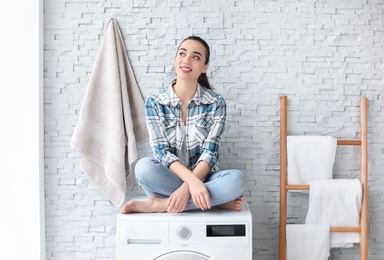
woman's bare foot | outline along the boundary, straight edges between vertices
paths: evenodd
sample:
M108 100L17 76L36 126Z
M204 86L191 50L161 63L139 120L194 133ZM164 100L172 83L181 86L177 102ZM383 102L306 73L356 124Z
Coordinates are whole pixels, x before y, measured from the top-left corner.
M143 200L131 200L126 203L122 208L121 213L124 214L136 212L145 213L155 213L166 212L167 210L167 203L168 205L167 199L162 199L158 197L154 196L151 196L147 198L149 199Z
M232 201L225 203L217 206L220 208L233 210L237 211L241 211L241 206L244 199L244 197L243 195L238 198Z

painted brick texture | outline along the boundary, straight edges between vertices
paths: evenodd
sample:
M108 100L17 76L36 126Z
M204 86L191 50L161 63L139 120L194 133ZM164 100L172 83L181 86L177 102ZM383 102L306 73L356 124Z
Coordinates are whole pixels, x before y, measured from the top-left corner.
M178 43L185 37L194 34L203 37L211 45L212 55L208 75L216 91L225 97L228 107L227 126L221 149L221 168L235 168L245 171L248 180L246 194L253 216L253 259L276 260L278 255L279 195L279 95L289 95L289 134L302 134L331 135L337 138L359 138L359 95L366 95L369 101L369 251L370 259L384 259L384 181L382 177L384 166L384 0L324 1L303 0L261 1L225 0L167 1L131 0L125 1L45 0L44 24L45 28L44 66L45 144L45 175L47 259L115 259L116 216L119 210L113 207L79 169L79 153L70 148L70 141L95 58L108 21L112 17L116 18L124 38L128 55L141 91L145 97L165 86L174 78L173 61ZM355 177L359 171L359 149L351 147L338 148L334 169L336 177ZM288 213L290 222L303 224L308 204L304 195L290 195ZM330 259L359 259L359 246L349 249L332 249ZM133 196L145 194L136 185L127 195L127 200ZM139 146L140 156L152 155L147 145Z

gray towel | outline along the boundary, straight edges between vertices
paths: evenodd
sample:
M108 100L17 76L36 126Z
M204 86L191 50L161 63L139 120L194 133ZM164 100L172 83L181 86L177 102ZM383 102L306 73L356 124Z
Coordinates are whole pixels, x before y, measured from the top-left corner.
M148 137L148 132L146 126L144 110L144 101L136 82L127 55L122 37L116 21L111 19L103 37L83 101L78 120L70 145L81 153L80 168L100 189L113 204L117 207L121 206L125 199L125 194L131 187L133 183L133 177L131 173L131 165L137 158L137 144L145 141Z

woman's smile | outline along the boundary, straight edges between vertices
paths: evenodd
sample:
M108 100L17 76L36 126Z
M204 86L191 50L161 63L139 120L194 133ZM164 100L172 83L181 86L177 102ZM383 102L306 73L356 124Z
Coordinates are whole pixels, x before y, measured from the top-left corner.
M192 69L188 66L180 66L180 69L185 73L193 72L192 71Z

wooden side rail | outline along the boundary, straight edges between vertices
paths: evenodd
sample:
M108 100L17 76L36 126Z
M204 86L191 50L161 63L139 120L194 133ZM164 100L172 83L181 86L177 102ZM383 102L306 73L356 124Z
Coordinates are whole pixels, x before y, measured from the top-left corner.
M360 155L360 180L362 183L362 202L360 218L360 226L361 230L360 235L360 260L368 260L368 204L368 101L366 97L360 97L360 134L361 138Z
M279 230L280 234L279 239L279 260L286 260L287 245L286 241L287 207L287 192L286 188L287 182L287 148L286 150L287 144L287 96L281 96L280 99L280 213Z

